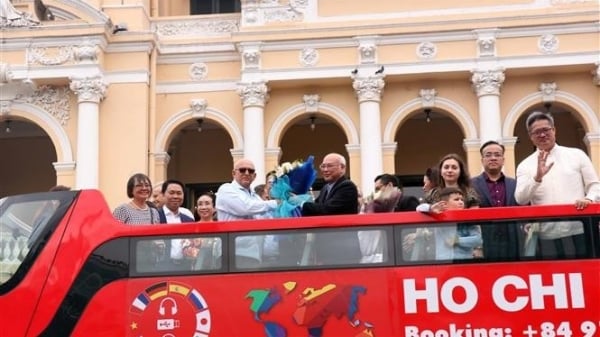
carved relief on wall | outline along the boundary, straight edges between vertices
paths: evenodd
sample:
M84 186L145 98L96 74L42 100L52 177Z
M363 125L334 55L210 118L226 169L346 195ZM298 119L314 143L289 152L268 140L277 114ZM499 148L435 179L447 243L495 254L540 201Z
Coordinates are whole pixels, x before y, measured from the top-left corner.
M23 96L25 95L19 95L15 98L14 102L28 103L39 107L47 112L60 122L60 124L64 126L70 118L70 102L71 90L66 86L59 87L47 85L39 86L31 95Z
M197 81L206 78L208 71L207 65L204 63L193 63L189 68L189 72L190 78Z
M437 46L434 44L430 42L421 42L417 47L416 53L419 58L422 59L434 59L437 53Z
M313 48L303 48L300 53L299 58L300 63L304 66L306 67L310 67L314 66L318 63L319 59L319 55L318 51Z
M225 18L207 20L209 19L202 18L197 20L182 20L162 22L156 23L155 28L156 31L159 36L192 36L215 35L229 34L230 33L239 31L239 19L223 19Z
M542 36L541 36L538 41L538 48L541 54L552 54L556 52L558 50L559 44L558 38L555 35L551 34L546 34Z
M35 64L47 66L52 65L59 65L67 63L74 60L74 56L73 47L69 46L64 46L56 48L49 48L35 47L27 49L27 63L30 65L35 65Z

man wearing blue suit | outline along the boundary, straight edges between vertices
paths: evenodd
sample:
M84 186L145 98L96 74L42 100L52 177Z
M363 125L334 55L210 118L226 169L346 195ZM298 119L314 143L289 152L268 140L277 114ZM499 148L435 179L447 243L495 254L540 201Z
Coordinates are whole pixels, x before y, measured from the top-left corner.
M516 185L516 179L505 176L502 171L504 160L504 146L496 141L487 141L480 147L481 161L485 171L472 179L472 185L476 190L480 197L480 207L495 207L518 206L514 196ZM519 232L516 224L508 224L504 223L496 225L490 224L482 226L483 248L484 257L491 260L499 260L507 258L513 258L519 255Z

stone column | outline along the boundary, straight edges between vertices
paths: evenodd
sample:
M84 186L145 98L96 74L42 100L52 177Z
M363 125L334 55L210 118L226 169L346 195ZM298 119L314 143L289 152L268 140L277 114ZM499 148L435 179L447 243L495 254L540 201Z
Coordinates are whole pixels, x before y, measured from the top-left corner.
M359 186L364 190L369 188L373 185L373 181L376 176L383 173L380 104L381 97L385 83L383 74L374 74L376 75L365 77L357 77L353 78L353 87L359 100L360 126L361 181Z
M479 110L480 130L479 137L482 144L490 140L502 141L502 128L500 108L500 102L499 98L501 85L503 84L505 77L503 69L494 69L492 70L474 70L471 80L473 88L477 95L479 100Z
M265 160L264 107L268 99L268 88L265 82L253 82L249 83L239 83L238 92L242 100L243 111L244 157L254 161L257 176L254 184L259 184L264 183L265 177Z
M75 166L76 168L75 162L54 162L53 165L56 172L56 185L74 186L75 182Z
M280 147L276 147L278 148L268 148L265 150L265 154L266 158L265 161L266 165L265 170L265 174L272 170L276 168L279 163L279 160L282 152Z
M99 102L104 98L107 86L101 75L96 77L76 78L71 78L70 88L78 97L78 118L77 141L76 174L76 188L79 189L91 188L95 189L99 187Z
M479 139L463 139L463 146L465 150L466 156L464 159L470 176L473 177L480 174L483 170L480 153L479 151L480 145Z
M588 150L589 156L595 168L597 173L600 174L600 133L587 133L584 137L584 143L588 146Z
M514 178L516 174L516 167L518 163L516 163L515 152L515 148L517 141L517 137L507 137L509 138L504 138L502 143L505 147L505 151L504 156L505 160L504 164L503 171L505 175Z
M167 152L162 152L158 153L153 153L155 166L154 174L151 178L154 184L165 181L168 175L168 165L171 158Z
M392 142L390 143L382 143L382 148L383 172L390 173L388 172L394 173L396 172L395 165L395 155L397 148L397 142Z
M362 161L358 161L360 154L360 145L356 144L346 144L346 149L348 154L347 171L349 170L346 175L354 182L356 183L361 191L365 191L362 186L358 185L359 179L362 175L361 170L362 165Z

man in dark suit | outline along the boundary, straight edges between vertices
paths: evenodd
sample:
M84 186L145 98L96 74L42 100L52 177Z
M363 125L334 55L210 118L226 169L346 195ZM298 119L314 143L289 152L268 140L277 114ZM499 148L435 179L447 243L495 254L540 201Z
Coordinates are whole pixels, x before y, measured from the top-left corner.
M163 183L161 191L164 197L165 204L158 210L160 223L167 223L172 224L179 223L194 222L193 214L188 210L181 207L184 199L184 184L178 180L170 179ZM183 254L182 239L172 239L165 242L165 252L166 256L164 260L159 263L159 267L168 270L191 270L191 263L184 258Z
M472 179L472 185L480 196L480 207L495 207L518 206L514 196L516 185L516 179L505 176L502 171L504 160L504 146L496 141L487 141L480 147L481 161L485 171ZM484 257L493 260L516 257L519 253L519 232L516 224L500 224L496 225L490 224L486 225L482 225L483 251Z
M323 178L326 183L317 197L314 202L307 202L302 205L302 216L308 216L325 215L356 214L358 211L358 190L355 184L350 180L345 177L346 171L346 160L342 155L335 153L330 153L324 157L323 161L320 167ZM338 231L334 232L322 232L315 236L315 247L317 262L323 264L340 264L359 263L361 256L357 233L353 231L341 232Z

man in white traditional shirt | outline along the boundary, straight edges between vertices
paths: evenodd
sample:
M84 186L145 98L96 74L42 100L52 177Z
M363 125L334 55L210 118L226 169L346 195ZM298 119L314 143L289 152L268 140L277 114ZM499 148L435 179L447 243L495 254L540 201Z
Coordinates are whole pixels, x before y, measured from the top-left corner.
M161 192L163 195L164 205L158 210L160 221L160 223L177 224L177 223L194 222L194 217L190 210L182 207L181 206L184 200L184 184L177 180L171 179L163 182ZM182 239L171 239L169 248L167 244L167 253L169 254L170 260L174 265L181 265L185 270L186 268L183 254Z
M266 217L266 213L273 212L277 207L279 203L275 200L262 200L254 191L250 186L256 177L255 167L252 161L248 159L241 159L235 162L232 174L233 178L232 182L221 185L218 190L216 199L217 221L230 221L246 219L254 219ZM262 249L263 243L262 237L248 236L237 237L235 245L236 253L236 266L243 268L250 268L258 266L262 260Z
M556 143L556 132L553 118L550 114L536 111L530 114L525 123L531 140L536 147L536 151L520 163L517 168L515 198L518 203L523 205L566 204L573 203L576 208L580 210L586 208L590 203L600 201L600 182L591 161L587 155L579 149L561 146ZM540 225L538 251L561 257L570 256L585 256L585 240L583 227L582 223L571 221L545 222Z

